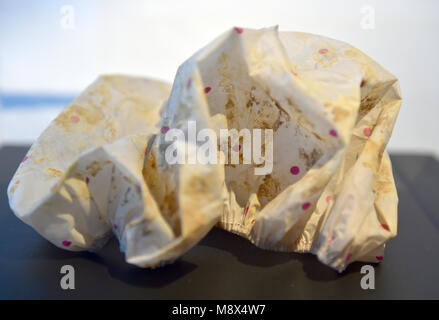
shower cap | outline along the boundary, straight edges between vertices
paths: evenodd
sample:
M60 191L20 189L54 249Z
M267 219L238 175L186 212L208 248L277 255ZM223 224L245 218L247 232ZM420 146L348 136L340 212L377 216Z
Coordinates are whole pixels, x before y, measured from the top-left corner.
M57 116L32 146L9 184L8 193L11 208L18 217L55 245L71 251L98 250L113 236L117 237L127 262L142 267L155 267L175 260L197 243L215 226L240 235L263 249L290 252L312 252L323 263L341 272L353 261L378 262L384 259L385 242L396 235L398 199L386 145L390 137L401 103L398 80L373 60L349 44L320 36L298 32L279 32L277 27L256 30L234 27L196 53L179 67L172 87L160 81L117 75L101 76ZM213 140L219 151L214 156L217 161L203 162L192 157L205 153L207 140ZM225 130L230 133L226 140L218 139ZM168 160L177 154L182 155L177 163ZM201 135L204 139L189 139L194 130L197 137ZM261 152L254 152L259 142Z

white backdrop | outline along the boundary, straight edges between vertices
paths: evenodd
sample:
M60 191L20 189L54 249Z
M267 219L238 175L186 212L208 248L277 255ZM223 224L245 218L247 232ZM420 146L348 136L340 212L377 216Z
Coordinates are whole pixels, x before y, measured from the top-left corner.
M251 0L223 0L219 1L179 0L142 1L138 0L72 1L32 1L0 0L0 89L4 92L76 93L83 89L102 73L124 73L152 77L172 81L178 66L193 53L230 27L237 26L257 28L279 25L280 30L294 30L320 34L348 42L365 52L399 78L403 96L403 105L389 146L391 151L439 153L439 116L438 59L439 1L429 0L358 1L346 0L333 1ZM48 109L37 114L21 110L2 110L0 139L7 143L28 143L34 139L58 110ZM374 18L374 24L370 25L371 11Z

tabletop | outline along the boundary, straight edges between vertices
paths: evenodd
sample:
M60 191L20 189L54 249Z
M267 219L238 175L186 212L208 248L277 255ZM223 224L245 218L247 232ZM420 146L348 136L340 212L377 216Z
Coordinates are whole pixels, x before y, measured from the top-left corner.
M56 247L40 236L31 228L16 218L9 207L6 191L8 183L29 147L5 146L0 151L0 299L439 299L439 163L433 156L391 154L394 175L399 196L398 235L387 243L384 262L373 264L375 271L375 289L363 290L360 285L362 263L354 262L341 274L320 263L313 254L280 253L259 249L246 240L216 227L199 243L173 264L155 269L143 269L127 264L116 240L112 240L98 252L69 252ZM59 283L63 276L60 272L62 265L72 265L75 271L75 290L63 290Z

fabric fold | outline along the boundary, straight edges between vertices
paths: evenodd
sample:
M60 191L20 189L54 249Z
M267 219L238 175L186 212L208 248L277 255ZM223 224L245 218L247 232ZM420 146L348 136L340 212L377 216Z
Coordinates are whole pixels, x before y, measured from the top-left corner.
M261 248L289 252L312 252L323 263L339 271L344 270L353 261L379 262L383 260L385 242L397 234L397 196L390 160L386 150L401 103L401 97L397 79L369 57L346 43L320 36L297 32L281 32L275 27L258 30L233 28L197 52L179 67L172 87L157 81L124 76L103 76L90 86L51 123L31 148L10 183L8 193L11 207L17 216L58 247L70 250L97 250L113 235L117 237L128 262L143 267L152 267L172 262L201 240L215 225L246 238ZM212 157L207 142L213 142L217 152Z

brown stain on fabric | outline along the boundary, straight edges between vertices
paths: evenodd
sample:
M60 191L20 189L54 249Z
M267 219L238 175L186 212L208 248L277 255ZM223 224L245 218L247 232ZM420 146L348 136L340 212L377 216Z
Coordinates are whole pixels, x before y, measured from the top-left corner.
M257 101L255 94L254 96L254 90L255 92L256 88L255 86L252 86L249 92L249 97L247 102L246 105L247 108L251 108L254 105L258 105L259 103L258 99Z
M263 206L276 197L280 192L281 191L280 182L271 175L266 175L264 178L263 182L259 187L257 193L258 198L262 205Z
M378 95L374 94L369 94L362 100L360 105L359 114L360 116L364 116L366 114L375 107L378 101L379 97Z
M311 133L319 140L323 140L323 139L320 135L313 131Z
M337 106L332 109L332 113L334 117L334 122L339 122L343 120L350 115L350 112L345 109Z
M64 172L55 168L46 168L45 170L47 174L48 174L55 177L60 178L62 175L63 173Z
M93 161L92 163L86 166L86 170L94 177L98 174L101 169L102 169L100 165L97 161Z
M229 121L233 120L234 116L234 109L235 105L232 99L229 97L225 106L225 109L226 117Z
M171 191L166 193L163 199L163 202L161 207L162 209L164 204L169 212L174 213L172 212L177 212L178 208L177 195L175 191Z
M378 141L371 139L369 139L365 145L364 149L363 150L363 156L364 160L362 162L363 166L369 168L374 172L377 172L379 168L380 163L385 147L385 143L383 139L377 139Z
M10 194L12 195L15 191L19 185L20 181L18 178L14 183L9 190Z
M389 161L382 161L382 163L380 167L377 179L375 180L374 187L374 191L379 194L382 193L391 193L395 192L395 186L392 173L392 169Z
M176 181L170 179L170 178L167 174L168 171L163 171L159 164L159 157L157 154L157 150L152 149L145 162L142 173L148 189L157 204L161 214L172 229L175 235L177 236L181 234L181 228L179 218L179 206L178 195L175 189L170 187L172 182L175 186Z
M229 123L234 120L236 105L237 105L236 98L234 94L233 81L233 73L231 69L227 54L223 52L219 57L218 66L218 74L222 77L219 82L219 86L223 89L226 94L226 104L224 105L224 109L226 117Z
M315 148L310 152L305 152L307 151L303 148L299 148L298 150L299 152L299 156L304 162L306 166L306 169L309 170L319 159L322 155L322 151Z
M104 115L101 109L96 106L92 104L87 108L76 104L71 105L57 117L54 121L57 125L61 126L65 131L69 132L73 132L80 131L79 128L84 131L84 123L91 126L95 125L100 121L104 119ZM72 121L72 117L78 117L79 121L77 123Z

